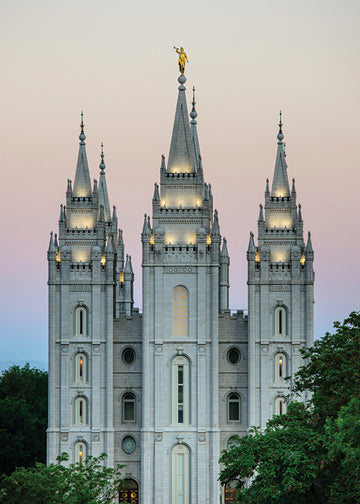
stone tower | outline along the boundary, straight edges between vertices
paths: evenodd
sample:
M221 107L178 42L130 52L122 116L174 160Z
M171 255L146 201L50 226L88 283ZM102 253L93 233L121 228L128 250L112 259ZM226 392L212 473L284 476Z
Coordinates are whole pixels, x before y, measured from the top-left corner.
M260 204L258 223L258 244L255 244L253 232L251 233L247 252L248 268L248 310L249 314L248 345L249 360L248 377L249 425L259 425L263 428L270 417L275 413L280 414L286 411L287 403L286 396L289 392L289 381L285 381L286 376L293 376L302 363L299 349L305 346L311 346L313 342L313 324L314 282L313 261L314 257L309 231L306 247L303 238L303 222L301 212L301 205L296 203L295 182L293 178L291 192L289 186L286 159L284 148L281 115L280 115L277 152L271 192L267 178L265 194L265 207Z
M213 200L210 187L205 183L196 128L196 111L193 105L191 126L189 122L185 92L185 75L178 78L180 85L167 167L163 156L160 171L160 186L154 185L152 226L145 216L142 235L143 257L143 380L142 455L142 502L173 503L219 503L218 462L220 450L218 416L218 324L219 308L220 232L217 211L213 212ZM222 290L227 289L223 281Z
M97 456L104 452L108 453L108 464L114 464L113 387L113 328L114 306L132 306L130 285L127 289L129 296L125 295L125 287L115 289L115 281L118 275L124 275L124 250L121 231L117 227L116 208L111 215L106 182L104 156L101 151L100 175L99 186L96 179L91 187L86 151L83 119L81 119L80 143L74 185L68 180L65 206L61 205L59 224L59 236L51 234L48 252L49 278L49 415L47 460L53 463L61 452L69 453L71 461L82 461L89 454Z

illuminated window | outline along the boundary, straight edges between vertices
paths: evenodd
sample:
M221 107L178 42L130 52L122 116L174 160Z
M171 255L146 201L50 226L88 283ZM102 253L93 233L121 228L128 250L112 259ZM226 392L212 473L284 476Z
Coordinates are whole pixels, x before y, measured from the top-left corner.
M77 442L75 445L75 462L81 464L86 461L87 450L86 443L81 441L82 442Z
M228 421L231 422L235 421L238 422L240 421L240 398L239 394L235 393L232 393L228 395Z
M285 336L287 333L287 311L285 307L283 306L277 306L274 311L274 323L275 335L278 336Z
M178 286L174 288L173 295L173 337L182 337L188 335L188 290L183 286Z
M190 504L189 477L190 468L189 459L189 451L186 445L182 444L177 444L172 451L172 504Z
M124 479L124 484L119 494L119 502L124 503L138 504L139 500L139 495L138 484L132 479Z
M189 360L184 356L178 356L173 359L172 368L172 423L177 424L188 424L190 415L189 407L190 403L189 376Z
M75 381L78 383L87 383L87 358L86 354L82 353L78 353L76 354L75 363Z
M286 366L287 368L287 362L286 355L283 353L277 353L275 357L275 382L283 382L285 378L287 375L287 371Z
M87 423L87 401L85 397L80 396L76 398L75 403L75 425L86 425Z
M136 418L135 413L136 399L134 394L132 393L125 393L123 396L122 405L123 403L123 422L135 422Z
M88 311L86 307L84 306L78 306L75 311L75 335L78 336L87 336L88 332Z
M280 396L275 399L275 414L277 415L281 415L286 413L287 411L287 405L286 400L284 397Z

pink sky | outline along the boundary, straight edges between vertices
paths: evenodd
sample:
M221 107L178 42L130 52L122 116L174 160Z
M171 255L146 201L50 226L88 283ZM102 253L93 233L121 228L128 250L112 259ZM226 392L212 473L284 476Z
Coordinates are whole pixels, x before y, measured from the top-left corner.
M360 291L360 230L357 205L360 182L359 168L360 6L358 1L317 0L300 2L257 0L160 2L78 1L50 2L46 0L5 0L2 6L1 27L2 57L0 138L3 179L1 204L1 335L0 360L47 360L47 269L46 254L50 230L56 231L60 204L65 201L66 179L74 177L78 146L80 113L83 109L91 178L98 178L100 144L103 140L110 201L117 206L120 227L124 230L126 250L134 258L136 306L141 306L141 253L140 236L144 212L150 213L154 182L159 180L160 154L168 155L177 94L177 59L172 47L183 45L188 55L187 77L188 103L193 84L196 88L199 138L206 180L212 184L222 234L227 237L231 263L230 306L234 309L247 308L246 251L250 230L257 232L258 204L263 201L266 177L272 178L275 160L278 111L283 111L289 178L295 177L298 200L302 205L305 232L311 229L316 271L315 335L320 338L335 320L342 320L350 311L359 309Z

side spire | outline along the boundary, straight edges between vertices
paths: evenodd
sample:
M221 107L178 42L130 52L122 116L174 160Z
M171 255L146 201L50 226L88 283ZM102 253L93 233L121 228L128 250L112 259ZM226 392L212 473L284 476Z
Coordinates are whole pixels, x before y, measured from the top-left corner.
M101 161L99 165L100 171L99 185L98 189L99 199L99 205L103 205L104 209L104 215L105 221L109 221L111 218L109 201L106 181L105 170L106 166L104 160L103 143L101 143Z
M79 137L80 142L79 147L79 151L76 170L75 177L73 192L74 197L91 197L91 184L88 164L86 152L85 143L86 137L84 131L83 112L81 112L81 122L80 126L81 130Z
M284 137L282 129L283 125L282 120L282 114L280 110L279 132L277 136L278 142L278 146L275 167L272 188L271 192L271 196L276 197L286 197L290 196L289 186L287 172L287 166L285 158L284 145L283 141Z
M193 140L188 119L188 112L185 91L186 89L184 85L186 79L184 75L180 75L178 81L180 84L174 122L172 137L171 141L167 168L169 172L176 172L180 173L185 172L192 172L196 171L196 163Z
M196 118L198 114L195 108L196 103L195 98L195 85L193 88L193 92L192 109L190 115L191 119L190 123L191 127L191 132L194 148L195 157L196 165L197 170L199 170L201 166L201 158L200 149L197 130L197 123Z

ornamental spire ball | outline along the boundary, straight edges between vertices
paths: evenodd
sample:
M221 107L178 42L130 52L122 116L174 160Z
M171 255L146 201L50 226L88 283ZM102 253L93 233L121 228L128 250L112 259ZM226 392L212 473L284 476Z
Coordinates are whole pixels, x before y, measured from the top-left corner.
M83 115L83 111L81 111L81 122L80 126L81 128L81 132L79 136L80 141L81 141L83 144L86 138L85 133L84 135L84 130Z
M277 136L277 139L280 141L282 141L284 137L283 133L282 132L282 113L280 110L280 117L279 128L279 132Z

